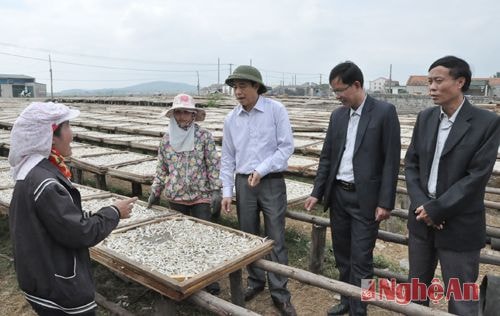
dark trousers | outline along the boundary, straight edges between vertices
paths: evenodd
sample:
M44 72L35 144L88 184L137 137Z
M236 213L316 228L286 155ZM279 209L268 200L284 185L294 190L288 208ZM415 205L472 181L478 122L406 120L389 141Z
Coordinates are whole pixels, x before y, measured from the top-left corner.
M61 310L44 307L44 306L36 304L30 301L28 301L32 307L35 312L40 316L64 316L71 315ZM96 308L86 312L77 314L73 314L73 315L82 316L95 316L96 314Z
M248 176L237 174L235 183L238 218L240 229L245 232L257 235L260 235L260 212L262 212L264 218L265 236L274 241L274 245L269 258L274 262L287 265L288 263L288 255L285 243L285 215L287 208L286 188L284 178L282 177L266 177L262 178L258 186L252 189L248 184ZM267 277L272 299L276 302L284 302L290 300L290 294L286 287L288 278L277 274L268 272ZM263 287L265 284L265 271L250 264L247 268L249 276L248 279L248 286L253 287Z
M375 221L373 216L369 218L362 214L359 205L359 199L358 194L354 191L347 191L335 184L333 195L332 204L330 208L330 219L332 235L332 243L336 265L339 271L339 280L356 286L361 287L361 279L369 279L373 278L373 251L377 236L379 223ZM350 315L366 315L366 304L357 299L347 296L341 296L341 303L349 306Z
M480 250L467 251L461 252L434 247L434 232L430 231L426 240L422 239L410 233L408 242L409 262L410 267L409 278L418 278L420 282L430 285L434 275L438 260L440 264L445 289L449 283L450 278L457 278L461 286L464 282L473 283L477 280L479 273L479 264ZM456 301L452 295L448 305L448 312L459 315L478 315L479 307L479 302L471 300L463 301ZM429 300L425 301L416 301L414 302L428 306Z
M210 204L206 203L202 203L191 205L186 205L177 203L170 201L169 200L169 204L170 208L174 210L182 213L185 215L192 216L203 220L210 221L211 217L211 213Z

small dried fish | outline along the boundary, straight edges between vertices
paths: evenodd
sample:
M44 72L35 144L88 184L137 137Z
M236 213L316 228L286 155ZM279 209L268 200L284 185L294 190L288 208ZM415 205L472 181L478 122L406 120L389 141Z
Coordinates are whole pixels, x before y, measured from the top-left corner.
M245 253L262 244L263 239L245 234L239 234L220 228L193 221L187 218L176 218L128 230L122 233L112 234L98 246L112 250L151 269L170 276L192 276L211 269Z

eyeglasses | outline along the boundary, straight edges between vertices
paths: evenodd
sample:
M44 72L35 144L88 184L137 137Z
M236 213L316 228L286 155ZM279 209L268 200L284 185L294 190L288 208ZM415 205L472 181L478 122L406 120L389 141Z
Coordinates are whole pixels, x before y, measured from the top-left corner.
M340 94L344 92L352 86L352 84L350 84L343 88L333 89L330 90L335 94Z

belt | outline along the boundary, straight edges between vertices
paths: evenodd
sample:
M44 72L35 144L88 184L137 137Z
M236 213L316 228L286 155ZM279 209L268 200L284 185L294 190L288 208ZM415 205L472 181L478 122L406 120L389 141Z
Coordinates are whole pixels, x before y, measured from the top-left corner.
M353 183L348 182L341 180L336 179L335 182L339 187L346 191L348 191L352 192L356 191L355 184Z
M261 178L261 180L266 179L279 179L284 177L282 172L278 172L276 173L270 173L265 176ZM245 177L247 177L251 174L237 174L237 175Z

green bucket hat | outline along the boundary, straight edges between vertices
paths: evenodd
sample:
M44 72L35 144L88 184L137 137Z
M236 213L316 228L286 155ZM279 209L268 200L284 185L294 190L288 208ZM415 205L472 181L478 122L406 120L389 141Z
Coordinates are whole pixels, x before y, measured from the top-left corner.
M241 65L236 68L233 72L225 81L226 84L232 87L234 86L234 80L245 80L257 83L260 85L258 90L258 94L263 94L268 90L263 82L261 74L258 69L254 67L246 65Z

